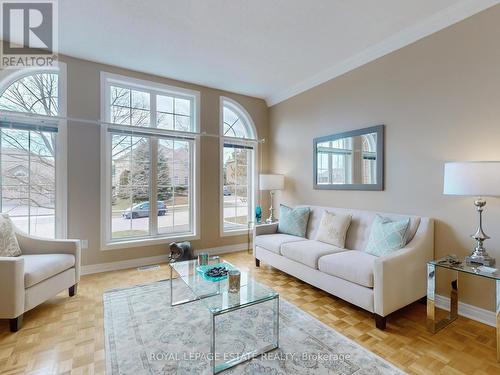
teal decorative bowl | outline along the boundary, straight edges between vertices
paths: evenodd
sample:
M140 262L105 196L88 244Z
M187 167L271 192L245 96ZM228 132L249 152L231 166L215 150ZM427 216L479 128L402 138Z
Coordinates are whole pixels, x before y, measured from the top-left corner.
M206 272L213 268L218 267L225 267L227 271L232 270L237 270L237 268L227 263L219 263L215 264L212 264L200 266L199 265L196 269L197 272L200 273L203 278L209 281L214 281L214 282L223 280L227 278L227 274L223 276L214 277L206 275Z

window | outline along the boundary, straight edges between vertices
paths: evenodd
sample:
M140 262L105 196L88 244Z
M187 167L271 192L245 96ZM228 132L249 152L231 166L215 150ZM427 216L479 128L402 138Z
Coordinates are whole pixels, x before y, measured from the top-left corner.
M104 104L103 109L106 122L102 127L105 158L103 167L105 183L103 194L104 203L102 218L105 230L103 234L103 249L139 245L145 241L159 241L166 238L195 238L197 231L196 215L197 203L196 198L197 166L195 162L197 143L198 116L197 111L199 93L193 91L132 79L126 77L102 73Z
M237 103L227 98L221 98L221 131L223 135L221 142L221 203L222 235L235 234L248 230L248 224L253 217L255 194L254 189L256 133L254 125L248 113Z
M352 165L352 152L353 154L352 138L345 138L336 140L324 142L318 144L318 152L317 156L318 168L318 184L348 184L352 183L351 173Z
M65 164L64 145L65 123L50 116L65 116L65 110L61 95L61 83L64 79L64 65L60 64L59 70L10 72L0 84L0 109L6 115L0 122L0 156L1 180L0 201L1 211L9 214L16 226L27 233L47 238L65 237L65 195L64 172ZM43 116L44 120L36 119L33 114Z

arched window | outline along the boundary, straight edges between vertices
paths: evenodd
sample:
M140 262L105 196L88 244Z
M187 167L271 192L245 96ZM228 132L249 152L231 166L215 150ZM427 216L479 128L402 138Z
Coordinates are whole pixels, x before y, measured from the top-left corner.
M0 110L30 113L52 116L56 116L59 114L58 95L58 73L49 72L41 72L28 75L17 79L4 89L0 97Z
M221 140L221 225L221 235L239 234L248 230L248 226L253 217L255 194L254 190L255 162L255 151L257 134L252 119L246 110L236 102L227 98L221 98L221 132L223 136Z
M17 227L28 233L44 237L64 236L64 228L60 219L60 225L56 225L57 212L63 212L57 198L60 193L56 179L56 168L59 121L44 117L46 116L59 116L59 73L53 70L24 73L20 76L18 71L6 77L0 83L0 109L3 115L0 121L0 166L2 174L0 208L3 213L8 213ZM23 116L26 113L44 116L42 121Z
M223 114L223 135L227 137L250 139L256 139L254 126L248 114L240 105L235 102L228 99L223 99L223 108L222 106Z

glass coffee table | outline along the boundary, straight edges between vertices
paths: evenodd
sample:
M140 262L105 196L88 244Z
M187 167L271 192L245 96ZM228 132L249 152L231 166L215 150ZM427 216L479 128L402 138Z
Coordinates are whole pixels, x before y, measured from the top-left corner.
M218 373L236 365L279 347L279 294L273 290L257 282L247 272L241 272L240 290L236 293L228 292L228 282L227 278L217 281L213 281L197 270L199 265L198 260L170 263L170 296L171 306L175 306L201 300L208 309L211 315L211 344L209 357L213 373ZM217 351L216 319L222 315L240 310L250 306L261 304L266 302L272 303L272 338L271 342L257 348L240 353L228 355L220 355ZM187 286L193 295L193 299L186 299L176 300L174 291L172 286L174 271ZM236 268L227 261L219 261L218 265L224 265L228 268Z

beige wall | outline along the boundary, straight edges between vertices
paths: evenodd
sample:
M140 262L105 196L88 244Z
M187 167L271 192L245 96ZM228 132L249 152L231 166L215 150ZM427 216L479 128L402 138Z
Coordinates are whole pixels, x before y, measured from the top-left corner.
M356 208L429 216L437 219L435 242L437 258L452 252L465 257L472 245L469 235L474 232L477 221L472 198L446 196L442 195L443 175L443 162L454 160L500 160L500 5L349 73L272 107L270 111L270 166L273 172L286 174L287 178L286 191L278 196L281 202L293 204L303 203ZM386 123L386 188L384 192L322 191L312 189L312 143L314 137L370 126ZM463 302L494 310L493 282L466 279L458 285ZM500 262L500 200L489 197L485 219L485 231L493 238L486 243L490 253Z
M100 128L96 125L70 122L68 133L68 236L72 238L89 239L89 248L82 251L83 264L86 265L166 254L167 245L100 251L100 189L101 185L100 174ZM263 100L144 74L68 57L60 57L67 65L67 79L68 117L100 119L100 72L104 71L196 90L201 93L201 131L214 134L219 134L219 96L227 96L237 101L248 111L255 123L259 138L268 138L268 108ZM195 249L201 249L246 242L246 236L219 237L219 142L217 138L202 137L201 144L201 239L193 242ZM266 144L263 144L263 159L267 160Z

